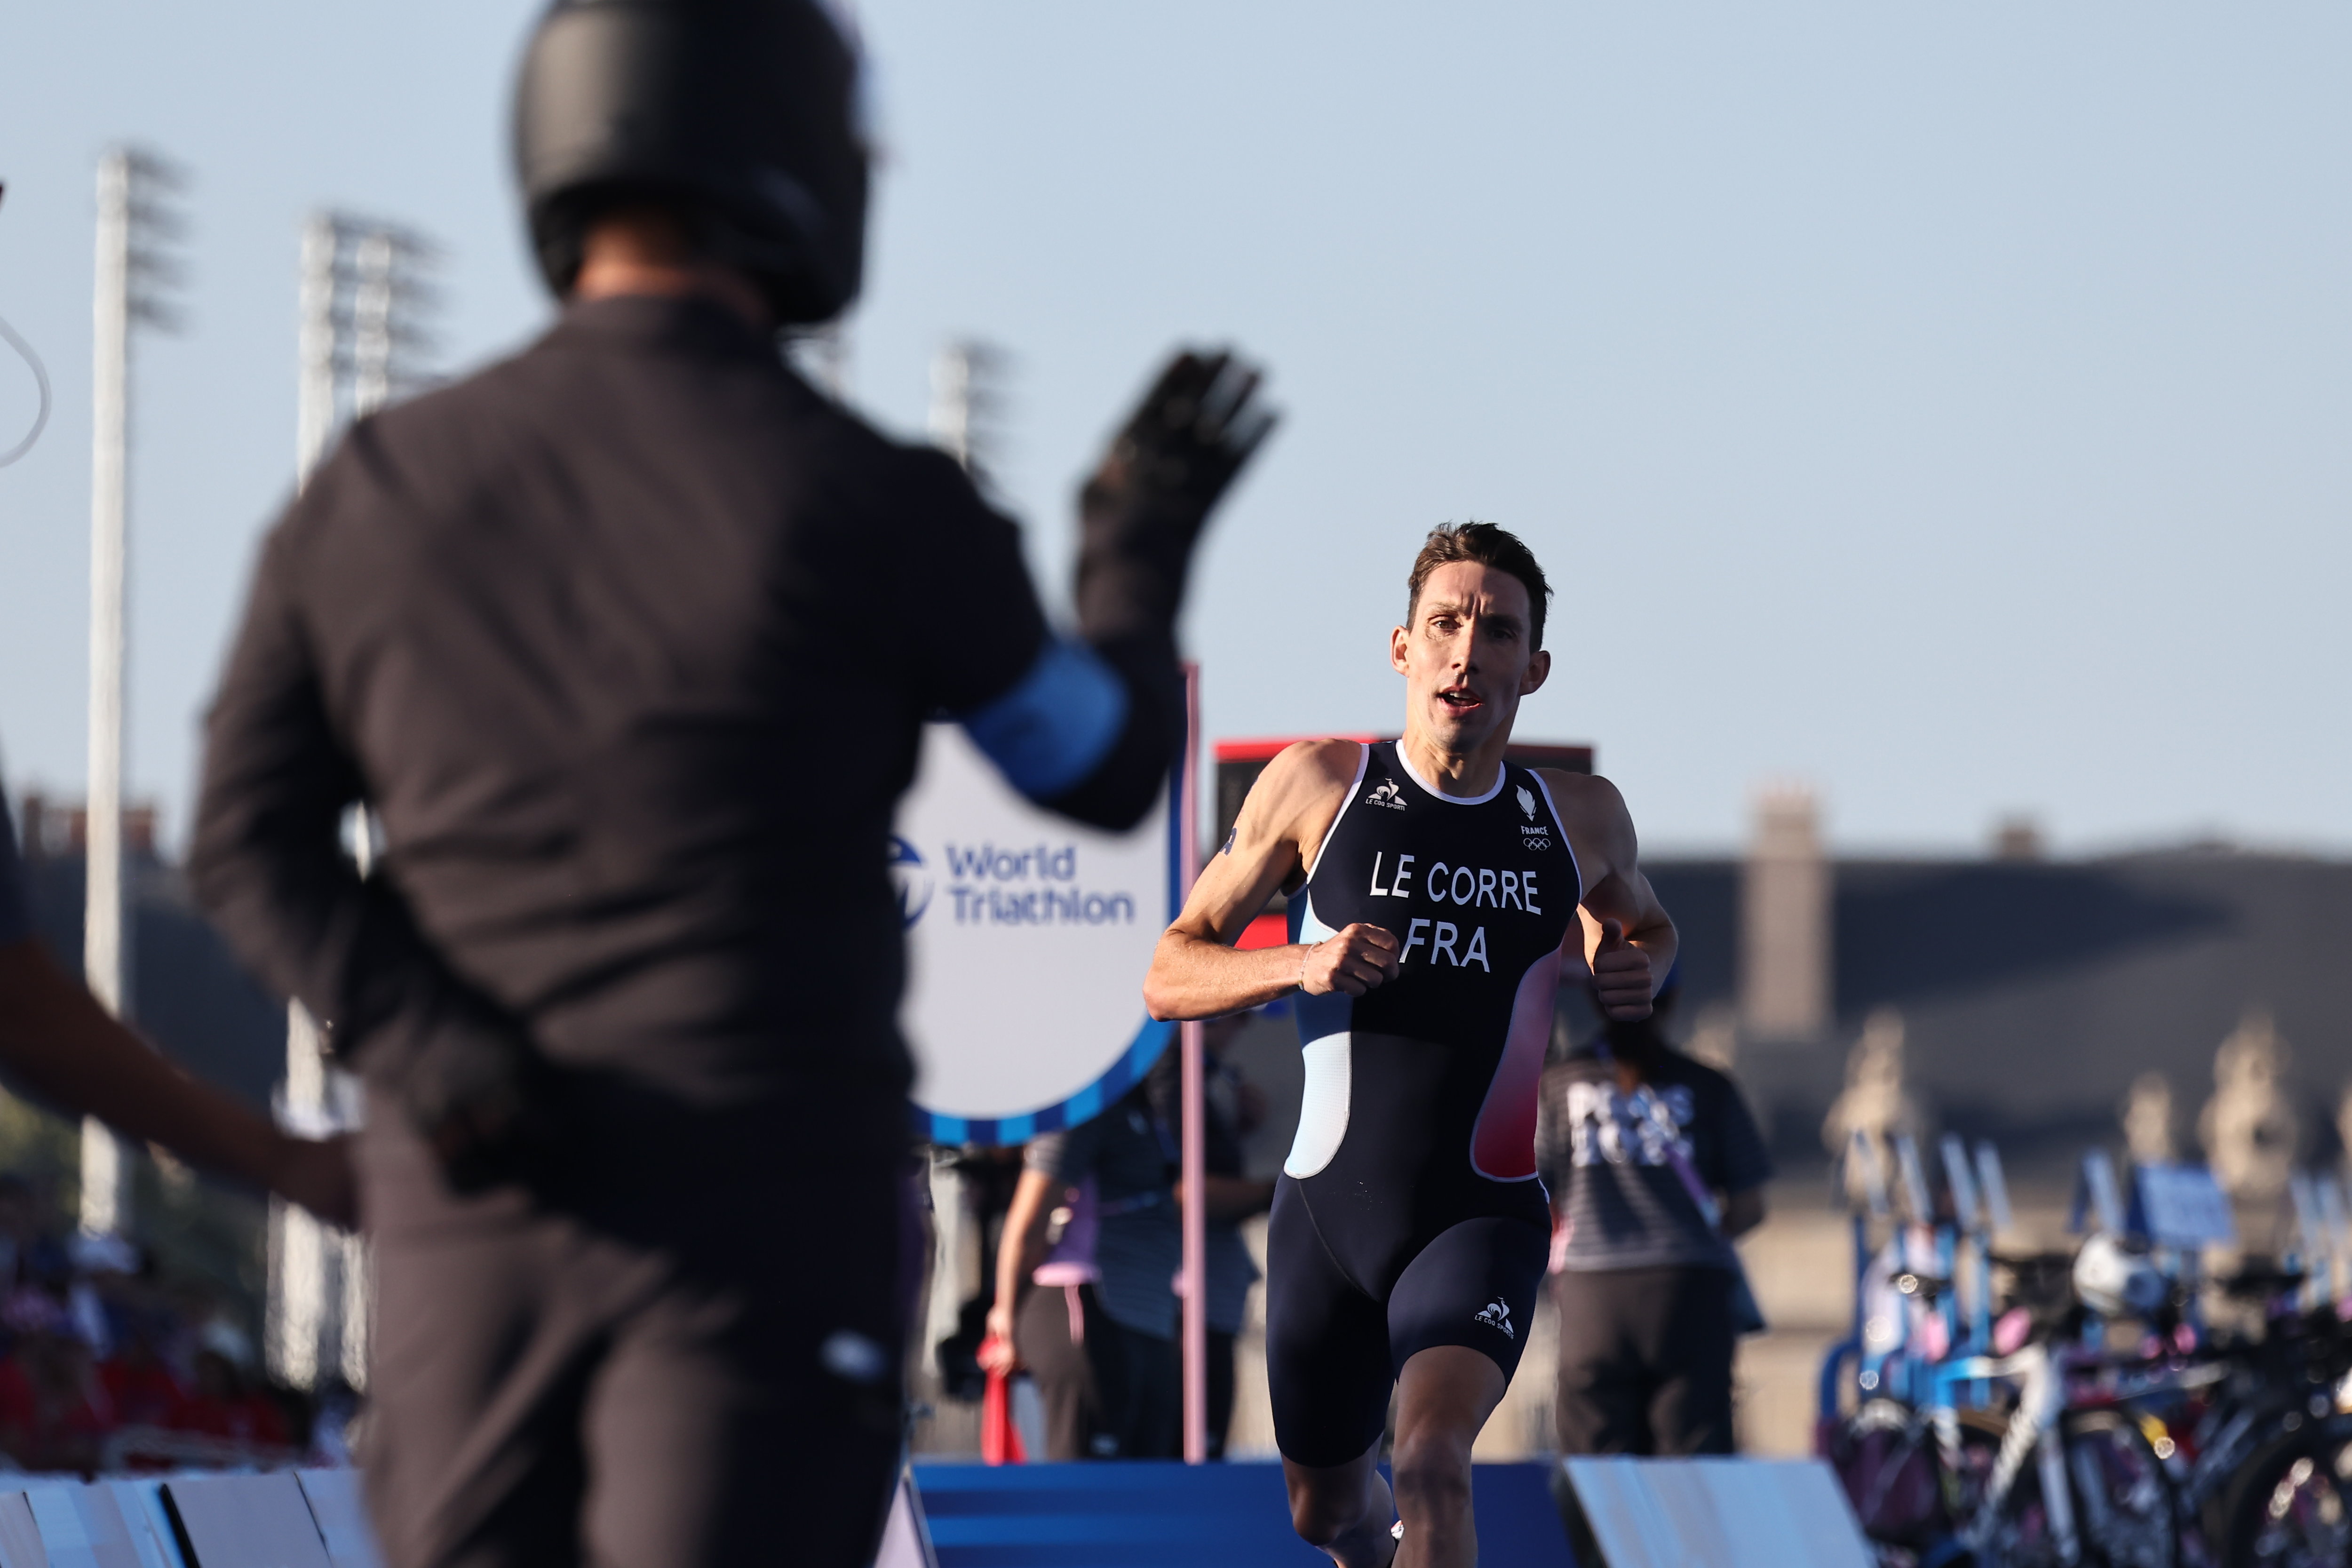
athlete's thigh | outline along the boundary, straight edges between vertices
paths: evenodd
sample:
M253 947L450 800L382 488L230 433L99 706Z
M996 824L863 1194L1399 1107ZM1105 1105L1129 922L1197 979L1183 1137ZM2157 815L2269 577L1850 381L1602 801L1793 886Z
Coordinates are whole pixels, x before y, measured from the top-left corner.
M1483 1352L1496 1363L1507 1381L1518 1363L1549 1258L1549 1237L1541 1227L1516 1218L1487 1216L1463 1221L1439 1233L1405 1266L1389 1297L1387 1314L1391 1353L1399 1371L1415 1352L1439 1345L1462 1346Z
M1387 1316L1382 1305L1356 1287L1334 1263L1295 1183L1286 1176L1277 1184L1267 1239L1266 1339L1267 1374L1278 1448L1295 1465L1320 1469L1356 1462L1379 1441L1385 1426L1392 1376Z
M860 1177L845 1173L799 1205L773 1248L749 1248L732 1279L709 1272L681 1275L618 1327L586 1401L585 1446L593 1480L583 1524L589 1560L602 1568L686 1568L777 1560L820 1568L866 1568L875 1549L901 1448L903 1337L890 1326L898 1319L896 1183L887 1172Z

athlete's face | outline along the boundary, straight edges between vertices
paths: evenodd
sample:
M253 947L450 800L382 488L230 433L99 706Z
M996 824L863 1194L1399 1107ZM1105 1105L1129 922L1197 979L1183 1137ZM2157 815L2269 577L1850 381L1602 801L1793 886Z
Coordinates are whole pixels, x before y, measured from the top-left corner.
M1538 689L1549 672L1550 654L1529 647L1529 597L1517 577L1481 563L1456 562L1437 568L1426 579L1409 624L1391 633L1391 665L1408 679L1408 719L1447 752L1466 752L1511 725L1520 699Z

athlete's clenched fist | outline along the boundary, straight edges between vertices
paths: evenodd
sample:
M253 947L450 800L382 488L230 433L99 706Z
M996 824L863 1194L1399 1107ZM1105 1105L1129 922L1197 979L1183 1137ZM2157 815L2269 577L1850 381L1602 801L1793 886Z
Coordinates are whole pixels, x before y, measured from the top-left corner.
M1353 996L1362 994L1398 973L1402 960L1399 941L1393 933L1376 925L1353 922L1325 941L1307 948L1299 987L1308 994L1325 994L1336 992Z
M1620 1021L1636 1021L1651 1016L1654 987L1651 963L1646 952L1626 941L1622 925L1613 919L1602 921L1601 940L1591 963L1595 997L1606 1016Z

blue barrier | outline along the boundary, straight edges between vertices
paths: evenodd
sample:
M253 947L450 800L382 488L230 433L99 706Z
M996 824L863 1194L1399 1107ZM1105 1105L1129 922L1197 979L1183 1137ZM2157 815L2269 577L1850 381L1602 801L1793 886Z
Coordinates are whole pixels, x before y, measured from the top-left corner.
M1003 1467L918 1463L912 1472L939 1568L1325 1568L1329 1560L1292 1532L1280 1468L1265 1462L1189 1467L1170 1461ZM380 1568L352 1471L304 1471L254 1475L173 1476L87 1485L66 1478L23 1477L15 1489L0 1486L0 1568ZM1575 1568L1568 1540L1541 1463L1476 1466L1475 1497L1482 1561L1521 1568Z
M913 1474L940 1568L1328 1568L1329 1558L1298 1540L1292 1531L1280 1467L1267 1462L1190 1467L1171 1461L1002 1466L916 1463ZM1474 1495L1482 1560L1522 1568L1574 1568L1565 1530L1549 1489L1549 1468L1540 1463L1476 1466Z

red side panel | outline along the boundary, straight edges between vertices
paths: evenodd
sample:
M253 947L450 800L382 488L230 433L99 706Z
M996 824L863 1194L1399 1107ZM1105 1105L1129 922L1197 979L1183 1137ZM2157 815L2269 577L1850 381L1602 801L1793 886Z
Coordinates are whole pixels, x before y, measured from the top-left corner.
M1286 914L1268 912L1261 915L1253 920L1234 944L1237 950L1250 950L1286 945L1290 941Z
M1368 743L1379 738L1369 734L1344 734L1333 736L1299 736L1271 739L1244 739L1215 742L1214 754L1216 762L1263 762L1270 760L1285 749L1301 740L1329 738Z

